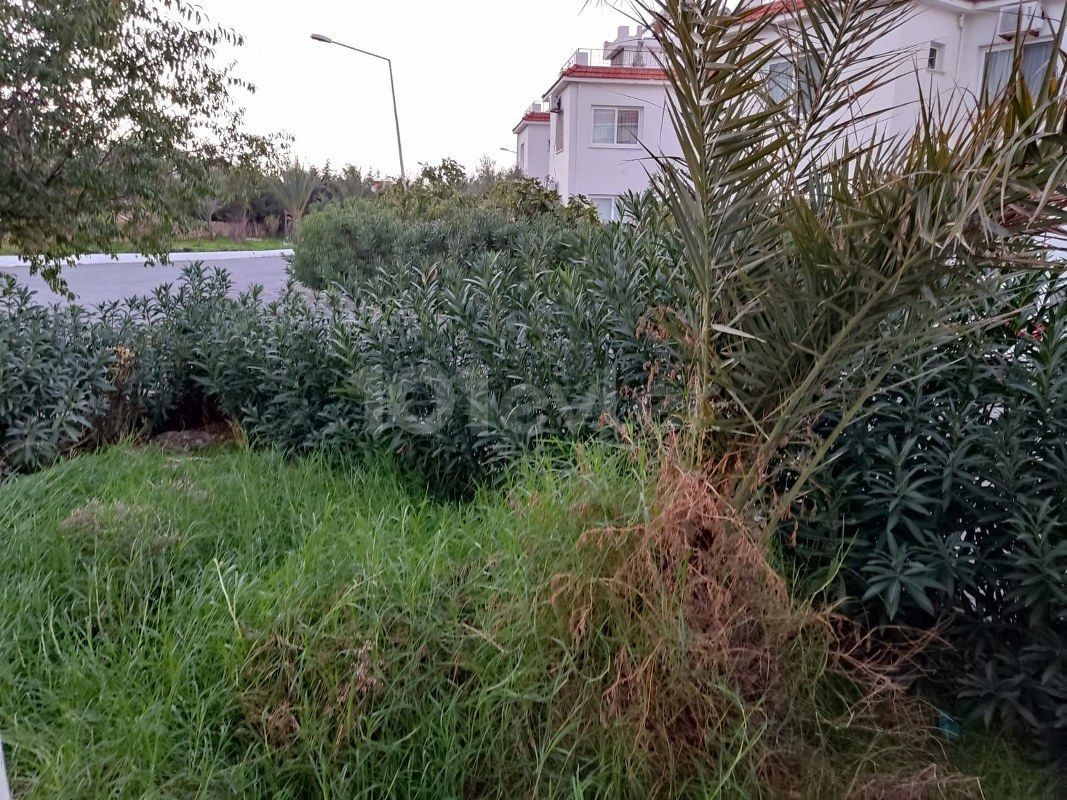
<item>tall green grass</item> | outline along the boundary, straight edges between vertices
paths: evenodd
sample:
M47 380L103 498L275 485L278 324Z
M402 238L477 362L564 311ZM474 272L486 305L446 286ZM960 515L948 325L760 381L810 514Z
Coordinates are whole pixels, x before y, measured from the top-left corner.
M549 631L536 629L531 610L545 599L551 574L573 558L575 541L587 525L630 521L642 488L635 469L599 454L569 472L538 471L505 493L485 494L466 507L433 502L381 464L358 469L314 458L289 464L276 456L233 451L200 458L176 458L151 450L112 449L0 487L0 514L8 529L0 543L0 636L6 656L0 663L0 731L9 750L9 768L19 797L140 797L311 796L420 797L498 796L519 785L537 796L572 796L588 785L626 795L631 753L609 730L598 740L579 740L553 697L554 683L574 669Z
M461 505L433 499L383 463L356 464L233 450L181 457L150 449L114 448L0 485L0 642L0 729L16 794L19 798L420 797L773 797L751 754L787 741L764 724L758 701L737 696L741 722L725 729L705 719L706 758L671 763L671 752L647 747L648 732L609 690L616 667L626 654L643 659L640 619L655 619L639 606L593 602L574 630L582 590L612 589L620 562L612 542L590 544L587 530L612 526L620 542L654 504L645 476L656 471L635 455L580 449L563 461L528 462L505 487ZM826 696L829 684L814 682L789 711L809 732L818 767L795 775L801 797L843 796L861 765L869 774L923 766L883 757L878 737L843 723L831 742L808 697ZM660 660L684 670L683 630L659 630ZM823 658L816 646L805 658ZM832 755L841 769L825 768Z

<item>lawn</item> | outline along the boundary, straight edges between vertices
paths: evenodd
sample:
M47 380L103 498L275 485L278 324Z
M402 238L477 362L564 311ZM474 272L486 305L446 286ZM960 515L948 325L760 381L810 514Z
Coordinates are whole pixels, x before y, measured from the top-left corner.
M291 248L292 244L279 239L254 239L237 241L227 238L218 238L216 239L181 239L174 242L171 248L171 252L220 252L277 250Z
M665 785L654 754L639 748L630 728L609 714L601 679L626 649L618 624L579 614L557 597L568 576L598 573L612 548L579 546L588 528L639 522L649 465L600 450L575 451L564 464L528 463L507 486L460 504L433 499L383 463L356 464L316 457L293 460L234 447L194 456L118 446L0 485L0 516L8 525L0 545L0 638L5 644L0 666L0 729L16 796L21 798L172 797L546 797L753 796L760 789L737 767L752 744L741 735L714 758L715 771ZM1002 744L968 748L969 767L988 774L985 797L1052 797L1039 772ZM800 796L825 797L826 786L813 785Z

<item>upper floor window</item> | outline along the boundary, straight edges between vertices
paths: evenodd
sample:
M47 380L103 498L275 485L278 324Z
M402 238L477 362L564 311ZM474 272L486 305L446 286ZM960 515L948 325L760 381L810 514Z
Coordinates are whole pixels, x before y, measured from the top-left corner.
M593 111L593 126L592 143L600 145L639 145L640 122L641 113L639 108L595 107Z
M929 43L927 51L926 62L926 69L931 72L944 72L945 68L945 62L946 52L944 43L934 41Z
M1003 92L1010 82L1015 61L1016 48L1012 47L1003 49L987 51L985 61L983 79L983 101L989 102ZM1042 85L1048 65L1052 59L1054 45L1051 40L1024 44L1021 49L1019 68L1030 91L1036 94Z
M526 144L522 143L520 146L519 155L519 159L520 165L522 169L526 169L528 165L527 166L526 151Z
M795 71L791 62L785 59L771 62L767 69L767 91L769 99L774 103L779 103L783 102L792 95L795 85Z
M554 136L555 142L555 152L561 152L564 148L564 134L565 130L564 125L564 114L562 108L560 108L554 112L555 116L555 132Z

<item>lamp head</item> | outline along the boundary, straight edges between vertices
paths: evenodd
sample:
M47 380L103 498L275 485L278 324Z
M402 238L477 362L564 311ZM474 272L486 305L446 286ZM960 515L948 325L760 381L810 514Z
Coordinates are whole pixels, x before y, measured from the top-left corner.
M314 33L310 35L313 40L325 43L333 43L333 40L329 37L322 34Z

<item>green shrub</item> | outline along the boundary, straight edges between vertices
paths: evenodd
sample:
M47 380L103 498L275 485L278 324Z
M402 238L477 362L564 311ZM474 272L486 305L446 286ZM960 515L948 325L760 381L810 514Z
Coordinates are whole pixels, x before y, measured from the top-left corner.
M51 310L33 305L29 292L13 288L7 293L0 292L0 478L7 471L39 468L50 463L64 453L92 439L95 426L107 412L118 357L107 345L102 329L85 310L76 307Z
M955 700L956 706L989 723L996 717L1027 724L1053 740L1067 730L1067 321L1062 305L941 348L924 359L897 365L863 419L850 427L840 441L811 508L801 515L795 534L798 554L811 566L833 564L843 554L833 596L874 625L899 625L938 630L946 644L929 651L935 687Z
M294 277L310 287L321 289L336 284L357 291L362 282L381 269L393 270L402 267L413 270L429 264L450 261L463 264L487 254L498 253L507 258L519 257L532 248L550 249L552 258L561 262L566 261L570 248L581 246L573 228L551 214L542 213L516 219L503 210L458 201L437 207L433 213L414 211L380 201L359 201L341 205L329 205L311 214L303 223L292 261Z
M666 304L670 276L663 271L663 233L654 217L644 226L590 226L561 240L559 232L536 222L523 231L489 213L475 210L444 220L430 220L402 235L404 247L446 253L440 260L417 263L381 258L368 265L352 294L339 289L313 299L294 289L270 304L254 293L231 299L227 277L192 266L178 289L107 307L99 313L35 308L24 293L14 297L0 316L0 339L10 353L23 354L42 348L30 336L45 337L57 355L32 363L25 355L7 356L8 396L0 424L8 450L30 455L8 458L13 469L34 469L71 449L91 433L97 441L180 426L213 411L240 423L252 441L303 452L321 447L388 449L441 490L462 493L545 438L612 436L618 425L662 403L673 353L653 323L652 310ZM78 388L78 402L44 404L39 396L67 383ZM514 253L497 249L497 236L510 238ZM77 324L62 325L64 315L74 315ZM59 356L80 349L82 356Z
M496 465L510 461L545 437L589 437L662 403L672 352L651 324L653 310L667 304L670 283L662 228L652 214L645 226L591 226L563 236L550 224L482 226L477 222L498 219L479 210L440 220L425 220L406 234L421 253L444 253L439 259L379 259L359 275L350 302L343 292L319 306L312 316L332 318L322 354L310 355L312 365L329 356L336 361L325 369L333 376L330 423L317 426L331 437L344 428L399 454L438 487L468 488ZM253 375L235 396L239 401L260 394ZM231 379L214 381L206 388L219 397L235 382ZM204 355L205 364L214 364L226 348L216 347ZM241 351L234 353L234 367L240 371L249 360ZM338 209L337 217L350 219L347 209Z

